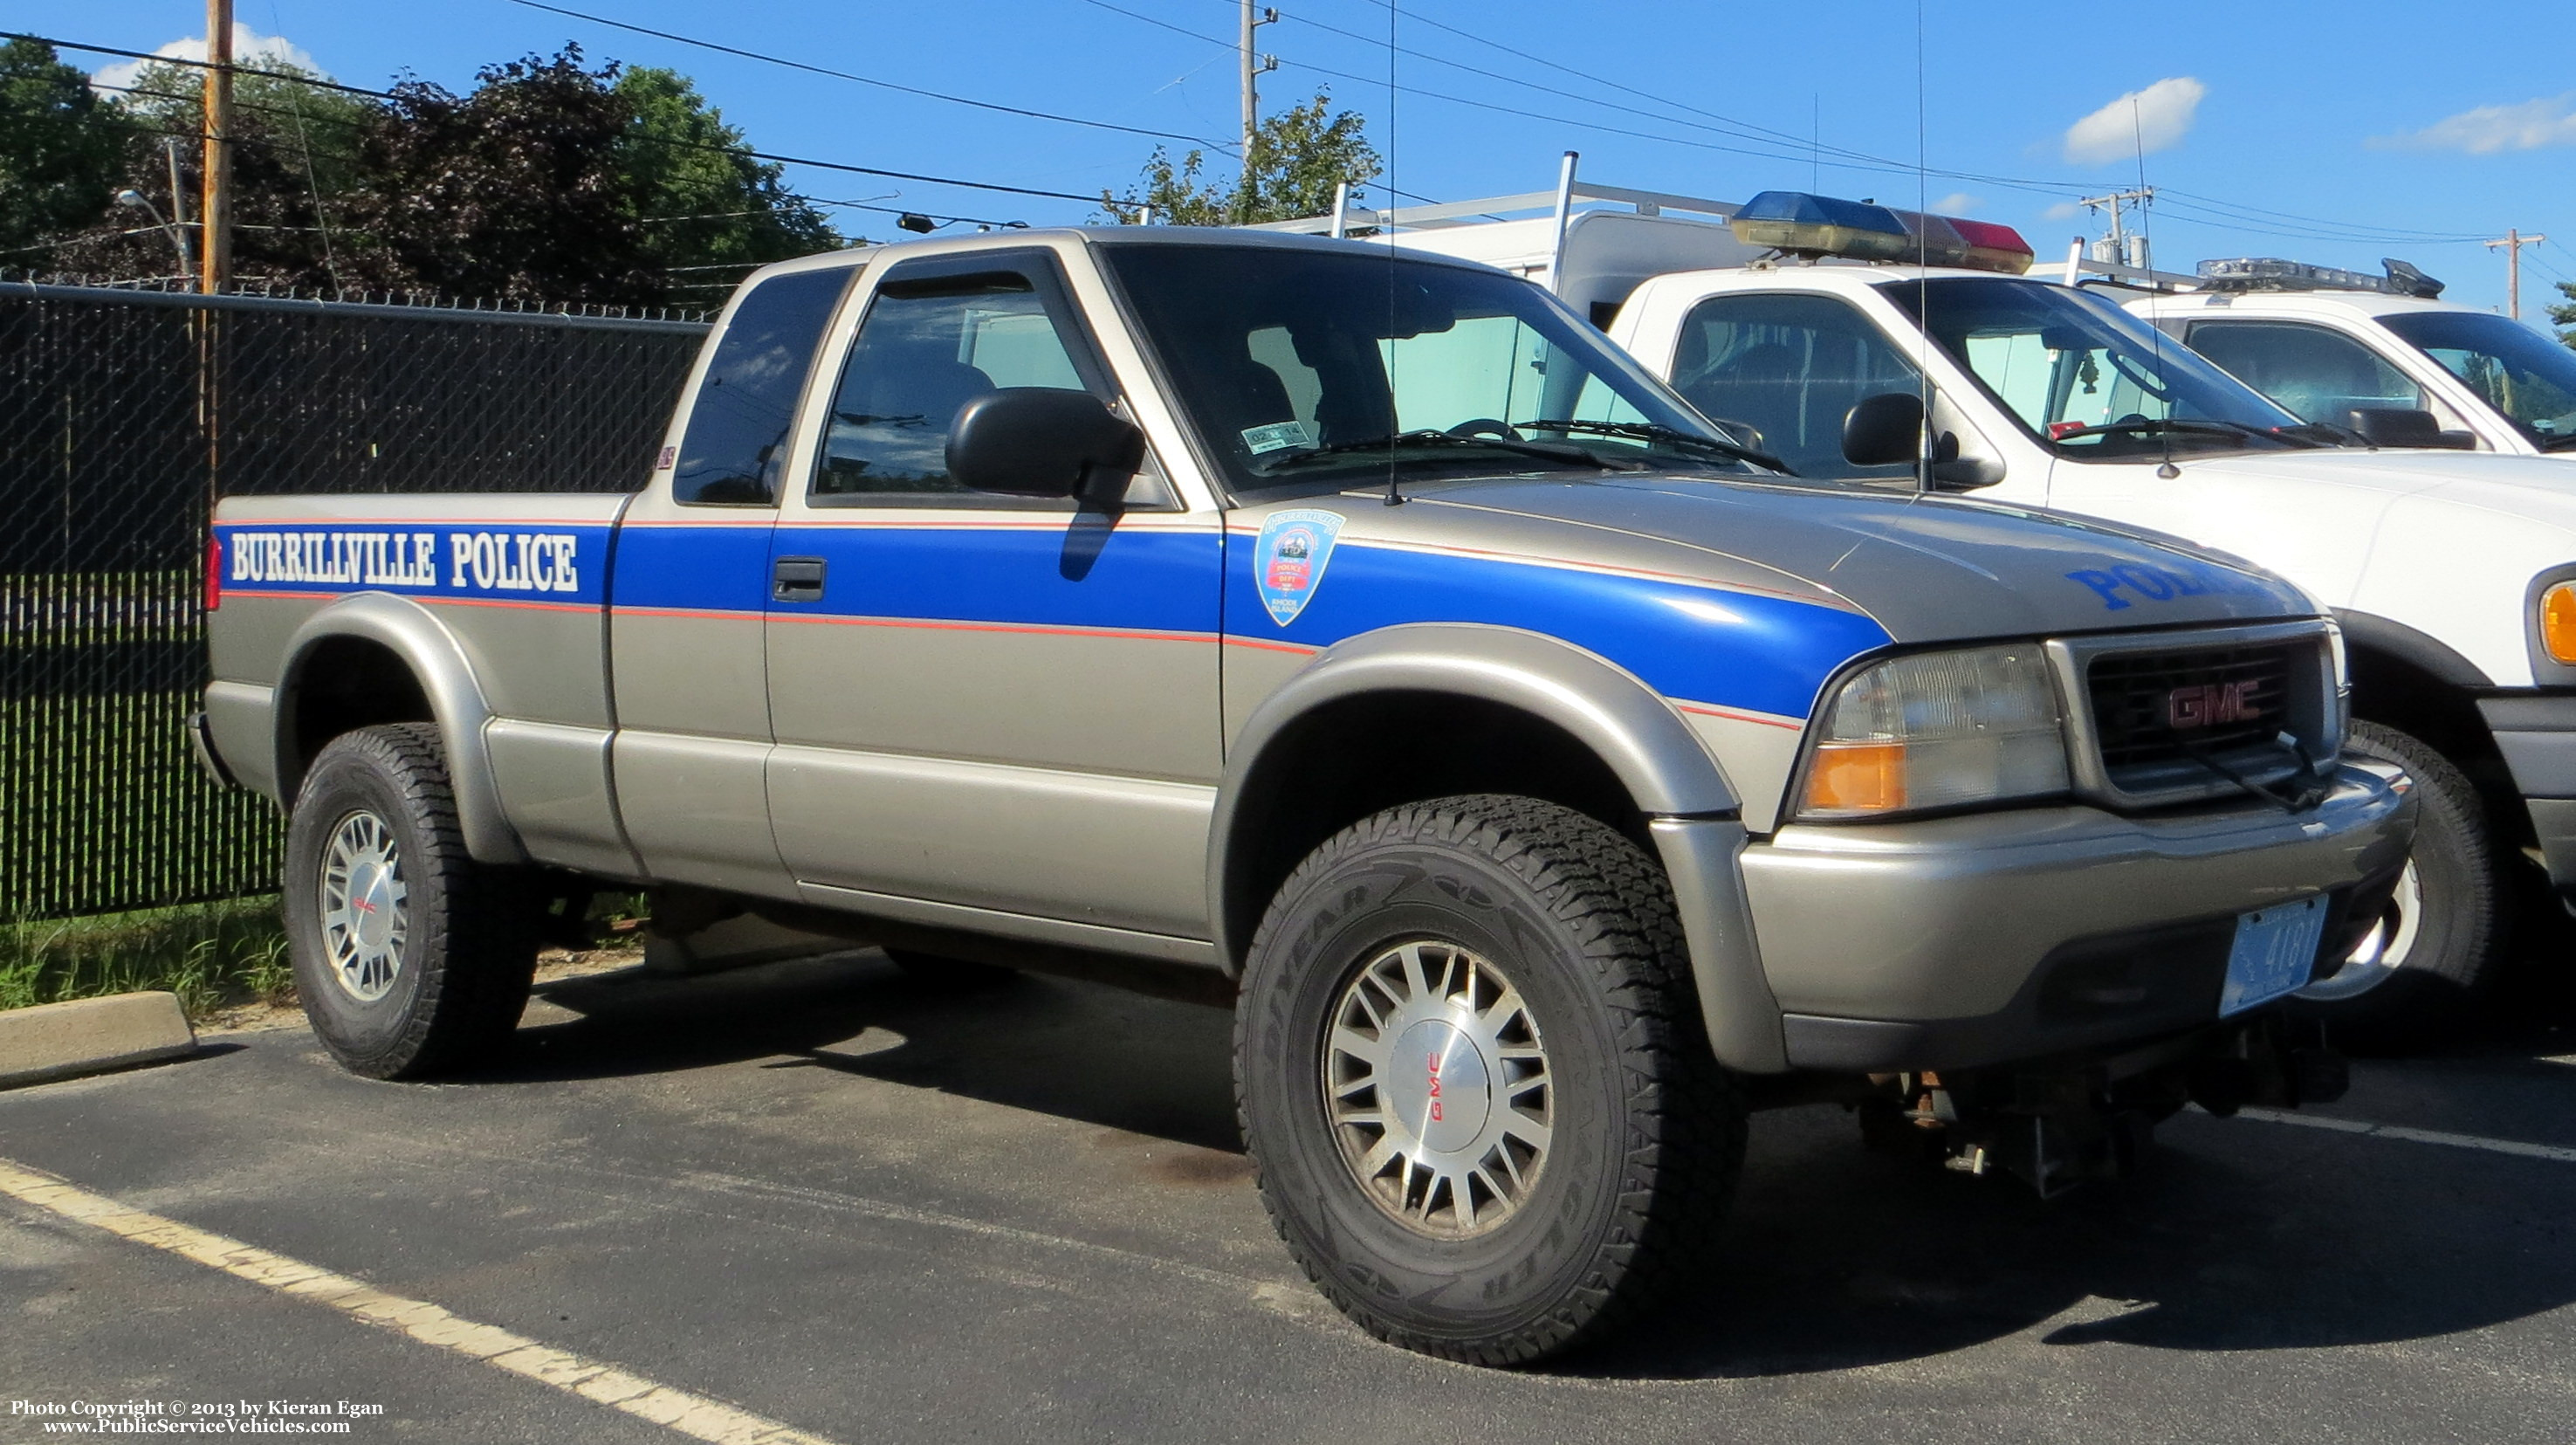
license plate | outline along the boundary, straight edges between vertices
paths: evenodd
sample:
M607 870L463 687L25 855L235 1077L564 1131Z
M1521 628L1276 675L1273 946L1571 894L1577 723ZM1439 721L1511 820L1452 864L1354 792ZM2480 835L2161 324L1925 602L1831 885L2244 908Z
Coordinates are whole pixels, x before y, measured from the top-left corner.
M2225 1018L2295 991L2309 983L2326 917L2326 898L2319 896L2243 914L2238 918L2218 1015Z

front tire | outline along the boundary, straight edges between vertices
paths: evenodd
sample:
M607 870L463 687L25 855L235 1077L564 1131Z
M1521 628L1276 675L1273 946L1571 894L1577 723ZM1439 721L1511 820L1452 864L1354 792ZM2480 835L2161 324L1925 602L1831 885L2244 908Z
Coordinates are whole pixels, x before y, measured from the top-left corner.
M284 906L299 997L316 1035L343 1068L373 1079L420 1078L464 1068L487 1058L507 1042L527 1001L538 943L538 910L524 874L475 862L463 843L441 741L434 724L409 723L359 729L333 740L319 753L296 799L287 838Z
M2347 1000L2307 1005L2329 1027L2338 1046L2383 1053L2419 1050L2453 1037L2473 1016L2500 968L2504 890L2482 799L2459 769L2423 741L2384 725L2356 720L2346 746L2349 753L2405 767L2415 782L2420 807L2412 859L2384 915L2356 949L2355 962L2376 962L2390 971L2374 988Z
M1369 1332L1402 1347L1476 1364L1525 1365L1602 1338L1703 1262L1744 1155L1746 1104L1707 1048L1665 879L1641 849L1594 819L1533 799L1484 795L1408 805L1367 818L1317 848L1278 891L1252 943L1236 1017L1238 1112L1265 1206L1288 1249L1325 1295Z

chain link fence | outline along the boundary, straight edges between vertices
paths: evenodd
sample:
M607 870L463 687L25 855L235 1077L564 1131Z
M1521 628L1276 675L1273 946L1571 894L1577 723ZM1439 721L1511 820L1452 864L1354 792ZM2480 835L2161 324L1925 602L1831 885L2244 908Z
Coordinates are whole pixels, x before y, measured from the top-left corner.
M211 498L236 493L626 491L639 485L706 326L698 321L248 297L213 297L0 282L0 920L54 917L186 903L274 890L283 823L261 799L215 788L193 766L183 723L205 681L202 546Z

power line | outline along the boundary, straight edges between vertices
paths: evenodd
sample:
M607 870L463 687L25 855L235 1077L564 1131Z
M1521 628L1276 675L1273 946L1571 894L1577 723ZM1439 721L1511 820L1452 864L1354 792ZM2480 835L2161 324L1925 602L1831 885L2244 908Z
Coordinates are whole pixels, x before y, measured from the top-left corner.
M1186 134L1155 130L1007 105L915 87L603 17L532 0L508 0L517 5L690 46L906 94L1004 114L1145 137L1223 147L1226 143Z

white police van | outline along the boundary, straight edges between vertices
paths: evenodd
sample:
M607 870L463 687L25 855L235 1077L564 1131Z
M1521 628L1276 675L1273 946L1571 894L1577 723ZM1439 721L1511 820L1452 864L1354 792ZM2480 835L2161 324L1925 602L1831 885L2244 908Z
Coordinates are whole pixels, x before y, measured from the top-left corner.
M2150 527L2252 559L2303 586L2340 619L2352 661L2355 748L2405 764L2426 794L2415 864L2364 955L2389 969L2388 986L2332 1003L2349 1037L2393 1046L2422 1041L2458 1020L2496 974L2518 887L2543 876L2561 899L2576 893L2576 477L2533 445L2457 451L2461 410L2382 433L2391 446L2292 413L2094 291L2028 275L2033 253L2009 228L1800 193L1767 192L1744 204L1575 184L1571 159L1556 191L1290 223L1290 228L1370 231L1400 244L1480 259L1548 284L1708 415L1799 472L1848 475ZM2153 601L2159 578L2099 578L2106 614ZM1513 209L1549 211L1540 218L1488 220Z

